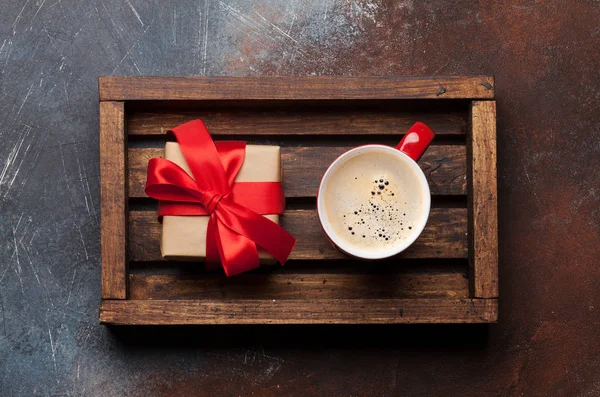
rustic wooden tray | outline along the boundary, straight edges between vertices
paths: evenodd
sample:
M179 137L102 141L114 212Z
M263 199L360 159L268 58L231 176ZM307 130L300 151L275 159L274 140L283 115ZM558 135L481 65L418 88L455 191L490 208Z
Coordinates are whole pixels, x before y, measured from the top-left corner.
M102 225L102 299L99 321L110 324L148 324L447 323L483 323L496 322L498 289L497 260L496 125L493 77L466 77L398 78L292 77L103 77L99 79ZM162 261L159 248L160 226L157 221L156 202L143 194L148 159L162 156L166 130L196 117L204 121L215 139L236 139L281 145L287 208L281 224L299 240L286 267L268 266L228 279L219 272L206 272L202 264ZM320 229L315 210L315 196L321 176L332 161L349 148L366 143L396 144L415 121L427 122L438 135L419 163L427 175L433 195L431 217L422 235L410 249L394 259L375 263L349 260L332 247Z

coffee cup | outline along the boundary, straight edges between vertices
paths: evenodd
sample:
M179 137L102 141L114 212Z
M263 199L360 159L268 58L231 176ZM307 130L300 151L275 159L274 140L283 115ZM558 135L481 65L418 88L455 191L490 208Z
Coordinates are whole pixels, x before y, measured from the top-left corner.
M357 147L342 154L327 169L321 181L317 197L317 211L321 226L331 243L342 252L352 257L368 260L388 258L406 250L419 236L425 227L430 211L431 197L428 182L417 162L427 148L434 137L433 131L424 123L418 121L409 130L396 147L374 144Z

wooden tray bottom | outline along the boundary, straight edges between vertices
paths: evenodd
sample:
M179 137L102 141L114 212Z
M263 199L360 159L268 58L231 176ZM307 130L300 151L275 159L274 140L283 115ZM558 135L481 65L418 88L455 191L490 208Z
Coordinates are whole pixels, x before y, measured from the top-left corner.
M146 300L102 300L100 312L100 320L105 323L134 325L139 324L167 325L178 324L379 324L402 323L489 323L497 320L497 300L493 299L313 299L309 300L238 300L234 301Z

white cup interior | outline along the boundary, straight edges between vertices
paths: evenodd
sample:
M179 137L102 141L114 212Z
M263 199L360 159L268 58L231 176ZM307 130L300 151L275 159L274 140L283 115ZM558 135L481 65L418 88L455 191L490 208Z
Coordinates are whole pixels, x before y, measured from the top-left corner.
M351 150L343 154L332 163L325 173L321 181L317 202L318 215L323 229L329 238L339 249L352 256L364 259L381 259L393 256L405 250L417 239L425 227L430 211L431 197L428 183L425 176L416 162L402 152L392 147L381 145L365 145ZM415 221L411 231L405 238L399 239L396 243L385 248L374 250L367 250L348 243L342 237L337 235L330 222L325 203L325 199L331 191L328 191L337 187L330 183L333 175L349 160L356 156L367 154L375 156L384 154L389 157L390 153L397 161L394 166L411 173L418 182L412 185L414 190L413 196L418 197L421 204L416 206L415 210L420 212L414 217ZM409 200L411 195L409 191Z

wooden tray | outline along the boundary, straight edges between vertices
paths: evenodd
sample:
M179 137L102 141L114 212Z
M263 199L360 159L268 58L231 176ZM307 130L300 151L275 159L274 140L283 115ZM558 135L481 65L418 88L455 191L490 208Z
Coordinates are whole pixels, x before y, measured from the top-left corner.
M465 77L399 78L291 77L103 77L99 78L102 228L102 299L99 321L110 324L169 324L474 323L488 323L497 321L498 274L497 269L496 125L493 77ZM143 194L148 159L162 156L166 130L194 118L202 119L216 139L234 139L281 145L287 208L281 224L299 240L286 267L268 266L229 279L217 272L206 273L202 264L162 261L159 248L160 227L156 213L156 202ZM429 179L432 196L431 217L422 235L410 249L392 260L370 263L345 258L329 244L318 224L315 209L315 196L320 179L327 166L341 153L359 144L380 143L395 145L410 126L418 120L428 123L438 135L419 163Z

